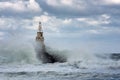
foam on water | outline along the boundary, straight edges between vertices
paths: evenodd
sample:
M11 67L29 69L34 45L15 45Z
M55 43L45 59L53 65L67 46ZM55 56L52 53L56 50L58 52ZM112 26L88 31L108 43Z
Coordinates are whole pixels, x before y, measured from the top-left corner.
M0 45L0 79L3 80L36 80L40 79L44 80L48 79L49 80L74 80L72 79L80 80L84 80L89 79L94 80L98 79L113 80L119 80L120 78L120 60L115 60L111 58L110 54L94 54L90 52L86 52L77 50L67 50L63 51L52 48L47 48L47 49L50 53L59 54L63 54L66 56L67 60L67 62L63 63L45 64L40 63L36 57L35 47L30 43L25 42L21 43L17 43L12 45L12 43L10 44L7 43L3 45Z
M100 79L109 80L116 80L120 79L120 69L118 68L114 68L116 69L109 68L106 66L102 67L98 67L94 66L95 67L90 67L91 66L90 63L85 65L89 65L89 67L84 65L83 66L83 62L77 61L79 62L73 62L75 63L70 62L62 63L46 64L34 64L18 65L1 65L0 68L0 74L1 80L22 80L20 79L25 80L40 80L38 79L47 80L45 79L50 80L70 80L74 79L79 80L85 80L90 79L94 80L98 79L102 80ZM99 66L101 66L100 63Z

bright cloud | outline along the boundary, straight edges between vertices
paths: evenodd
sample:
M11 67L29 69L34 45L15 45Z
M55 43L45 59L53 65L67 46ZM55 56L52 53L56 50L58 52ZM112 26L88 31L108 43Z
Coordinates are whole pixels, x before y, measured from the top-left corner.
M70 24L72 21L72 19L66 19L62 22L65 24Z
M61 3L65 5L72 5L73 1L71 0L61 0Z
M104 0L106 4L120 4L120 0Z

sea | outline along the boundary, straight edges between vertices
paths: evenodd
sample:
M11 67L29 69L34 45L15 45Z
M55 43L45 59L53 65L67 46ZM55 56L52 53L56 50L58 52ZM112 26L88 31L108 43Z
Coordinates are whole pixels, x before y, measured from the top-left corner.
M77 53L68 51L64 51L56 50L52 49L54 53L55 50L57 55L57 53L62 54L68 54L66 55L67 61L65 62L59 63L61 62L51 63L43 63L39 60L37 59L34 47L28 44L27 48L26 46L23 46L27 44L24 44L22 44L22 47L12 45L12 43L11 42L10 46L5 45L0 48L0 80L120 80L120 53L96 53L92 54L79 52ZM80 55L77 55L78 54Z

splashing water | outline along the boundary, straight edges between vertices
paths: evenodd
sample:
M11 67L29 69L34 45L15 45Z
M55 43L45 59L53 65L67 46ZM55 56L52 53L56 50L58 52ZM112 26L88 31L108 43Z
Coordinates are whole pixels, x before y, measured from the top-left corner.
M38 59L42 61L42 63L49 63L62 62L66 62L66 60L65 56L61 55L59 55L56 53L54 52L56 51L51 51L51 49L49 48L42 49L42 44L39 42L37 42L35 50L36 50L37 55Z
M26 42L22 42L24 43L16 43L16 45L12 45L12 43L2 45L2 47L0 44L0 74L1 80L22 80L35 80L40 79L47 80L45 79L54 80L61 80L59 79L68 80L73 80L71 79L82 80L90 79L94 80L98 79L111 80L119 80L120 78L120 61L117 56L117 60L113 59L117 55L107 54L95 54L87 52L76 50L75 51L71 49L71 51L66 50L64 51L60 51L52 48L46 47L46 51L51 55L58 54L56 55L62 54L63 56L58 59L62 59L61 60L67 59L67 62L62 63L46 64L41 64L36 57L35 45L33 46L34 42L33 44ZM37 46L38 50L41 50L41 46L39 45ZM53 77L56 76L57 78ZM114 57L111 57L112 56Z

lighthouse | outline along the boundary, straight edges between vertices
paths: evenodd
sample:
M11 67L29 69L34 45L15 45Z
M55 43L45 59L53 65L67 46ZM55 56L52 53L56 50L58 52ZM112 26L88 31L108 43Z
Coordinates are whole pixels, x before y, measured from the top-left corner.
M44 42L44 40L42 28L41 22L39 22L38 30L36 38L36 41L39 41Z
M40 21L39 23L38 29L37 33L36 40L38 43L41 43L42 47L43 52L45 49L44 38L43 34L42 25Z
M36 39L37 45L36 46L37 58L43 62L41 63L51 63L60 62L64 62L67 60L57 55L51 54L49 53L51 52L48 52L45 46L44 42L44 38L43 33L42 26L41 22L39 22L37 34Z

